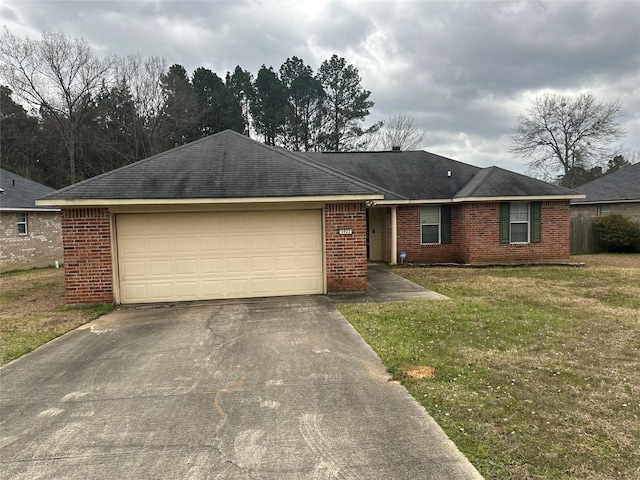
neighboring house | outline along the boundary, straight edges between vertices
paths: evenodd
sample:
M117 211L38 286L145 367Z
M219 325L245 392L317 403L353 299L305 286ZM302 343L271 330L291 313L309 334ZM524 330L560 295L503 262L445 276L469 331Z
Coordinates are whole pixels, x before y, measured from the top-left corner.
M104 302L131 303L361 291L367 288L367 259L397 263L401 252L407 253L405 261L479 263L565 261L569 259L569 201L580 196L576 192L495 167L482 169L425 152L406 152L302 154L268 146L231 131L225 131L51 193L37 204L61 207L68 303Z
M571 253L574 254L599 252L605 250L605 246L600 241L593 228L593 221L597 218L610 213L621 214L636 223L640 223L640 163L636 163L576 188L577 191L583 193L586 197L573 199L571 203Z
M640 162L623 168L615 172L603 176L593 181L576 188L578 192L585 194L585 198L571 200L571 218L580 217L596 218L611 213L621 214L636 223L640 223Z
M40 198L54 191L54 189L0 168L0 271L19 269L52 265L56 261L62 262L61 214L59 208L48 206L36 206L35 201Z

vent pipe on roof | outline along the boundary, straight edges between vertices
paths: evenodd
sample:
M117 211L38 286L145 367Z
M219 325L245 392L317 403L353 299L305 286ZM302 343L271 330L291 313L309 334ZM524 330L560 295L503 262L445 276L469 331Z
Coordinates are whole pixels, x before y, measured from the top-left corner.
M447 172L447 176L450 177L451 177L452 173L451 170L448 170Z
M399 146L392 146L392 151L401 151L401 147Z

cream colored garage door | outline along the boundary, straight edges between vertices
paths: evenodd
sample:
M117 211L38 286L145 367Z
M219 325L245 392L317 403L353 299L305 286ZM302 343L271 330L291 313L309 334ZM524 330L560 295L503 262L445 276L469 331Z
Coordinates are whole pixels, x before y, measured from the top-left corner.
M297 211L176 213L166 214L121 214L116 216L120 298L121 303L132 303L308 294L323 293L322 228L320 210L301 210Z

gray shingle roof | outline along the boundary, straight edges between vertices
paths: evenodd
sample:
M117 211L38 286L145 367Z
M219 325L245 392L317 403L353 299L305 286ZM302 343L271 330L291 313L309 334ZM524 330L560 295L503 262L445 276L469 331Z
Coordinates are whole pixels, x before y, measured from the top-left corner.
M304 153L305 156L364 180L394 193L394 195L385 195L385 199L419 199L423 200L436 199L450 199L478 172L480 168L423 151L402 152L398 151L383 152L309 153ZM451 170L451 177L447 175Z
M383 195L385 200L442 200L446 199L526 196L531 197L571 195L576 192L495 167L483 169L424 151L398 152L308 153L295 153L280 148L267 146L235 132L227 130L62 189L48 195L45 200L174 199L213 199L366 195L376 196Z
M166 199L294 197L346 195L378 195L376 188L336 170L320 165L298 154L278 148L268 146L230 130L227 130L70 186L47 196L46 200L65 199Z
M482 169L459 191L456 194L454 198L506 197L529 196L533 197L544 196L556 196L573 195L577 193L572 190L500 168L495 166Z
M0 168L0 188L3 190L0 193L0 209L35 209L33 208L42 209L47 207L36 207L35 200L55 191L54 189L11 172ZM49 208L56 210L53 206Z
M423 151L414 151L406 152L393 151L387 152L331 153L304 153L308 157L396 193L396 198L385 195L385 199L433 200L438 199L501 197L531 197L576 195L574 191L497 167L481 168Z
M636 163L609 174L576 188L577 191L586 194L586 198L572 200L571 204L595 203L621 201L640 201L640 163Z

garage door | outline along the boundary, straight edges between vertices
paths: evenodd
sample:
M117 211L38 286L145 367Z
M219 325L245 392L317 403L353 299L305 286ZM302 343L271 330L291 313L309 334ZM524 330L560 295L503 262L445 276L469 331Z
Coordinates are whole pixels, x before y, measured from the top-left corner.
M121 214L116 216L120 298L122 303L132 303L308 294L323 293L322 227L320 210L299 210L300 211L178 213L166 214Z

